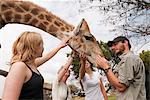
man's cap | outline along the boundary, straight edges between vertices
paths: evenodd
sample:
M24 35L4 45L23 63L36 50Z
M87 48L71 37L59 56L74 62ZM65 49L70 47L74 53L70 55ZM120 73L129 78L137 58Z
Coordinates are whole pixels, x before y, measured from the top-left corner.
M110 47L112 47L113 44L118 42L126 40L129 41L125 36L119 36L113 39L115 40L112 41L108 41L107 45Z

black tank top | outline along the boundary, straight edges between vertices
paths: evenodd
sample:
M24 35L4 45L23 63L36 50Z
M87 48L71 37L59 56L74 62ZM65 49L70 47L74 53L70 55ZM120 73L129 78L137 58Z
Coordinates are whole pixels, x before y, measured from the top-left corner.
M31 70L32 74L31 78L25 83L23 85L20 95L19 100L32 100L30 99L35 100L43 100L43 89L44 79L41 74L39 74L35 73L27 64L25 65Z

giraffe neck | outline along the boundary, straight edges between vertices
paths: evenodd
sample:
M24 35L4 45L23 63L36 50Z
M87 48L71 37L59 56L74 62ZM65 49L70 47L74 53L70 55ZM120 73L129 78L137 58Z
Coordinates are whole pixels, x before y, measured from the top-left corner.
M21 1L17 1L11 0L13 1L7 0L0 0L0 28L1 28L5 25L9 23L17 23L21 24L30 25L39 28L52 35L58 38L58 39L62 39L69 36L69 34L64 34L67 33L72 32L74 28L74 26L69 24L66 22L62 20L58 17L54 15L50 12L46 11L45 9L38 6L30 2Z

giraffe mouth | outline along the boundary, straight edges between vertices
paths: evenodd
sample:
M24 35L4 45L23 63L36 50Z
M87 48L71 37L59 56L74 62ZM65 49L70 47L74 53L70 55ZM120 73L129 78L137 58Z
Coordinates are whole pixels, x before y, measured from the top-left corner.
M87 56L87 61L91 63L95 66L97 66L97 64L95 64L94 59L90 53L83 52L85 51L80 52L76 50L72 47L71 46L71 45L68 46L74 51L78 53L78 55L82 53L85 53Z

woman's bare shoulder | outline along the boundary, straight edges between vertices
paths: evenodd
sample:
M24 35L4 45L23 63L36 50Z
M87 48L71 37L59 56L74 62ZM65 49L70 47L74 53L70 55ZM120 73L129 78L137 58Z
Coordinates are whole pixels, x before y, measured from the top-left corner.
M20 62L14 62L16 63L12 64L10 72L12 70L19 71L23 71L24 72L27 68L26 64L24 62L18 61Z

